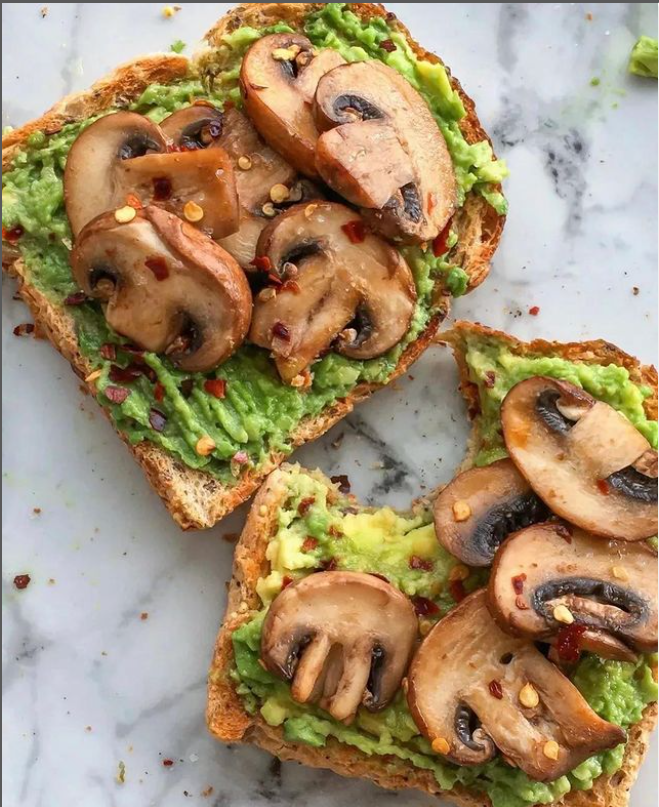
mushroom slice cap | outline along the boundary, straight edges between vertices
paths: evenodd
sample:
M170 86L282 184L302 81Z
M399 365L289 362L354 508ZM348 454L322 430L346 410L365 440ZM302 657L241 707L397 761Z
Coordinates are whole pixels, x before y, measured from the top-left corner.
M249 327L251 311L251 293L243 272L233 258L214 242L174 215L153 206L138 212L131 222L119 225L112 212L104 214L84 227L70 256L74 276L85 293L104 302L106 320L113 329L145 350L167 354L174 363L187 372L208 371L227 359L242 343Z
M412 605L408 598L384 580L369 574L352 572L323 572L307 577L283 590L272 603L264 622L261 641L261 659L270 672L292 683L292 697L299 702L316 701L337 720L351 721L361 703L373 712L382 709L392 698L399 687L409 661L418 630L418 622Z
M498 751L536 781L552 781L565 774L596 752L614 747L626 739L622 729L603 720L594 712L573 684L531 644L502 633L487 610L487 591L481 590L471 595L435 625L416 652L408 673L408 703L417 726L436 748L443 746L450 761L462 765L480 764L493 758ZM528 683L537 691L539 702L533 709L522 706L519 693ZM557 754L544 753L548 743L556 744Z
M165 137L177 146L185 150L193 150L211 148L218 145L223 132L224 116L221 110L206 102L196 102L171 114L160 122L160 128Z
M585 627L590 633L584 640L583 648L596 650L606 657L617 656L619 649L613 645L621 642L636 652L653 652L657 650L658 595L657 591L658 557L646 544L603 540L578 529L568 530L563 525L549 523L532 526L513 535L503 544L496 556L488 589L491 612L501 628L513 634L536 640L550 640L568 623ZM598 641L598 634L611 636L617 642Z
M123 205L130 188L126 188L122 180L122 166L124 162L150 154L165 152L167 147L166 139L157 125L144 116L131 112L118 112L102 117L84 129L74 142L68 154L64 177L64 198L67 216L74 236L92 219L110 209Z
M488 566L492 563L496 550L507 535L531 524L543 521L548 517L548 510L510 460L502 459L487 466L472 468L460 474L441 491L434 502L434 523L438 540L451 554L470 566Z
M456 209L457 187L453 165L445 140L424 99L399 73L378 61L366 61L339 66L327 73L319 82L315 98L314 112L319 128L325 132L319 139L316 166L323 179L336 191L355 204L363 204L368 210L364 212L373 227L387 237L414 243L431 241L443 230Z
M500 409L505 444L512 460L537 494L554 513L589 532L606 537L635 541L655 535L658 529L656 455L649 443L625 417L607 404L596 400L581 389L567 382L545 377L532 377L517 384L508 393Z
M289 381L308 367L310 363L334 344L338 352L355 359L365 359L382 355L402 339L413 316L416 294L412 273L399 252L376 236L366 233L364 226L354 212L339 204L320 202L292 207L262 232L256 254L267 259L272 274L283 277L295 270L295 287L285 283L279 291L262 293L256 299L250 339L258 345L272 350L282 378Z
M327 71L345 62L339 53L331 49L322 50L316 55L311 42L301 34L270 34L256 41L246 53L242 63L240 81L246 112L261 135L272 147L300 172L313 178L317 177L314 159L318 132L313 117L311 103L320 77Z

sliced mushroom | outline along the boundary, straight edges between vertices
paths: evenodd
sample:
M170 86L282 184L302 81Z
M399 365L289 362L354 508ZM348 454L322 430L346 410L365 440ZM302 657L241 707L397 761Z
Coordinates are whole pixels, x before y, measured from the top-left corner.
M450 553L470 566L490 566L496 550L507 535L531 524L546 520L549 514L548 509L536 495L509 459L503 459L484 467L476 467L460 474L441 491L434 504L434 522L438 540Z
M210 148L223 145L220 141L223 132L224 116L222 112L211 104L204 102L197 102L171 114L160 123L160 128L165 137L177 146L185 150L193 150Z
M519 383L510 390L503 403L501 413L504 440L511 458L534 490L557 515L597 535L634 541L657 534L657 455L648 442L624 416L607 404L596 400L581 389L567 382L544 377L533 377Z
M301 34L270 34L255 42L246 53L242 63L240 81L246 112L263 138L297 170L313 179L317 177L314 159L318 133L312 112L312 103L318 82L323 74L346 61L335 49L325 49L317 53L308 39Z
M481 589L467 598L432 629L415 654L408 675L408 701L412 715L421 732L432 742L434 750L458 765L475 765L490 761L498 752L536 781L551 781L567 773L598 751L614 747L625 740L625 731L601 719L591 708L573 684L530 643L511 637L499 629L486 608L487 592ZM527 695L537 696L537 705L532 701Z
M250 338L256 345L272 350L281 377L289 382L336 341L335 350L356 360L380 356L400 341L408 329L414 310L416 294L412 273L399 252L374 235L368 234L354 212L341 205L324 202L296 206L280 216L263 232L258 244L257 255L267 259L271 274L295 278L295 285L284 284L280 290L266 289L256 299Z
M101 213L124 206L132 195L144 206L154 204L195 221L197 227L217 239L234 232L238 225L239 210L234 171L229 158L222 148L181 152L167 152L167 140L158 126L143 116L130 112L119 112L102 117L84 130L75 141L69 153L64 176L65 205L74 236L89 222ZM186 203L194 203L198 208L189 213Z
M658 631L657 555L644 543L605 541L577 529L570 531L558 524L543 524L530 527L510 537L496 555L489 586L489 600L492 613L503 630L536 640L549 640L568 625L584 626L589 634L583 636L582 646L606 657L620 657L622 643L633 651L652 652L657 650Z
M457 187L452 161L443 136L424 99L399 73L375 60L336 67L320 79L316 93L314 109L316 122L323 133L318 142L316 165L319 173L332 188L351 202L368 208L364 212L372 226L387 237L415 243L431 241L444 229L456 209Z
M317 702L337 720L350 722L361 704L371 711L383 709L398 690L409 661L418 630L418 622L412 605L408 598L384 580L369 574L350 572L322 572L305 578L283 590L272 603L264 622L261 643L261 659L270 672L292 683L291 695L299 703Z
M228 358L242 343L249 327L251 311L251 293L243 272L233 258L214 242L174 215L155 207L147 207L127 223L119 224L112 212L99 216L82 230L71 254L72 273L86 294L105 303L105 317L112 328L145 350L167 354L174 363L187 372L202 372L210 370Z

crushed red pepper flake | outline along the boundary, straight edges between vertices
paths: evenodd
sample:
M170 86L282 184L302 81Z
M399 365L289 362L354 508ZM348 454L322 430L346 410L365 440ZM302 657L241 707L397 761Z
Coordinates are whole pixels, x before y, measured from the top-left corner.
M11 228L2 227L2 239L10 243L14 243L20 239L23 235L25 231L23 227L19 224L18 224Z
M174 765L174 761L171 759L163 759L162 762L163 766L167 767L171 767Z
M458 603L462 601L467 595L467 593L462 580L456 580L449 583L449 592L453 599Z
M366 229L364 223L360 220L354 220L348 222L341 227L342 230L346 235L352 244L358 244L363 243L366 237Z
M225 379L215 378L217 379L207 379L204 383L204 390L218 399L224 399L226 396L226 391L227 383Z
M158 402L163 402L165 395L165 387L159 380L154 387L154 399Z
M311 551L317 548L318 544L319 543L317 539L311 536L307 536L304 541L302 545L302 551L307 552Z
M115 361L117 357L117 348L115 344L110 343L106 343L101 346L99 351L102 358L111 361Z
M599 479L596 483L598 489L602 495L610 495L610 486L607 480L603 479Z
M78 291L67 296L64 300L64 305L69 306L76 306L84 304L89 299L84 291Z
M518 595L523 594L524 587L524 583L527 578L527 574L523 573L518 575L511 578L511 582L513 587L514 592Z
M24 323L16 326L13 330L13 335L19 337L31 335L35 332L35 325L31 323Z
M409 558L408 565L409 563L409 568L415 570L432 571L434 565L432 561L425 559L415 555L413 555Z
M349 479L347 475L337 475L330 477L331 482L339 486L339 492L346 494L350 493L351 485Z
M279 289L279 293L285 292L289 291L295 294L301 293L301 289L299 284L294 280L291 279L284 282Z
M15 575L13 582L15 587L19 590L22 590L27 588L31 581L30 575L26 574Z
M448 241L450 234L452 219L451 219L439 235L432 241L432 250L434 257L440 257L448 252Z
M344 537L343 531L335 525L331 525L328 529L328 534L333 537L340 538Z
M493 371L487 371L484 376L483 383L486 388L491 389L495 386L496 380L496 373Z
M494 679L488 683L489 690L492 696L500 700L503 699L503 689L500 681Z
M129 383L135 380L144 373L144 367L135 363L131 363L127 367L123 368L117 365L111 365L108 374L110 380L116 383Z
M323 571L335 571L338 565L337 559L333 557L329 559L322 562L321 567Z
M131 390L125 388L113 386L107 386L104 392L105 396L114 404L121 404L129 397Z
M257 270L266 272L270 272L273 267L270 258L267 256L257 256L251 263Z
M315 497L308 497L301 500L298 506L298 515L302 516L306 515L310 508L315 502Z
M437 604L431 600L422 596L417 595L412 597L411 599L415 612L419 616L426 616L438 614L440 610Z
M293 583L293 579L289 576L284 576L282 579L282 590L287 587Z
M167 279L169 275L169 271L166 260L161 256L153 256L148 258L144 262L146 267L151 270L158 281L163 281Z
M570 625L562 626L557 633L556 642L556 650L560 659L567 662L575 662L579 660L581 653L581 641L587 627L574 623Z
M530 308L528 313L532 316L537 316L540 312L540 307L538 306L534 306Z
M137 210L141 210L143 206L141 201L135 194L129 193L126 197L126 204L131 207Z
M397 48L396 44L390 39L385 39L380 43L379 47L387 52L394 52Z

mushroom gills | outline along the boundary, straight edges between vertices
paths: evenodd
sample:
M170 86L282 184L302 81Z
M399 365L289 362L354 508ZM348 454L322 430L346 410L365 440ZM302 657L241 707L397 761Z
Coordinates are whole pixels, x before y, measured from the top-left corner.
M620 644L628 649L628 654L656 651L658 639L657 555L644 543L606 542L578 529L568 530L560 524L547 523L532 526L513 535L503 544L496 556L489 583L489 604L494 617L504 631L538 641L553 641L566 626L573 624L588 629L580 648L589 649L607 658L617 658L624 652Z
M607 538L637 541L656 535L658 529L657 506L657 455L646 439L623 415L607 404L594 398L582 389L568 382L547 377L536 376L521 381L508 392L501 407L501 418L504 441L511 459L534 491L556 515L594 534Z
M416 652L408 673L408 704L418 728L433 743L433 749L458 765L477 765L489 761L500 751L507 762L518 767L535 781L552 781L567 773L598 751L614 747L626 739L621 728L605 721L594 712L574 685L530 643L505 634L497 627L487 609L487 592L483 589L470 595L433 627ZM529 684L539 696L537 705L528 708L520 700L521 689ZM555 747L556 754L543 753L548 743Z
M267 614L261 638L261 657L267 669L291 683L291 695L295 701L317 703L337 720L351 722L360 704L373 711L383 708L396 693L409 662L417 632L417 619L410 601L390 584L371 575L352 572L323 572L310 576L286 588L276 597Z
M546 519L549 515L549 509L534 492L509 459L503 459L486 466L473 468L461 473L440 492L434 503L434 521L437 538L447 551L469 566L490 566L496 551L504 539L513 532Z
M220 110L209 104L197 102L173 113L164 119L159 125L164 135L176 145L181 147L185 150L192 150L203 149L221 145L220 140L223 132L224 122L224 115Z
M88 224L81 232L71 254L71 264L74 276L85 293L104 302L104 313L109 326L145 350L166 354L178 366L187 372L210 371L235 352L246 336L251 316L251 294L243 272L231 256L212 241L174 215L155 207L147 207L126 224L119 224L111 212L102 215Z

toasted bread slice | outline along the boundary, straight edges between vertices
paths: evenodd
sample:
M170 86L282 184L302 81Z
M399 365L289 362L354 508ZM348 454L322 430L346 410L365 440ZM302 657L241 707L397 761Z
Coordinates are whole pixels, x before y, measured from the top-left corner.
M15 156L33 132L57 133L64 124L82 120L107 109L125 106L136 100L150 83L168 83L184 77L213 58L213 49L220 46L222 35L244 25L260 28L282 20L293 27L301 26L305 16L322 4L286 3L239 5L221 19L207 35L208 46L195 63L177 55L157 55L140 59L123 66L85 91L64 98L40 118L12 131L3 138L3 171L9 170ZM120 434L175 520L184 529L207 529L248 498L286 455L282 452L273 452L259 468L243 475L235 485L228 485L207 473L189 468L165 450L147 441L133 446ZM65 308L54 304L28 280L24 264L14 252L3 253L3 267L19 279L19 292L31 311L37 328L71 364L75 372L84 380L93 369L80 351L72 316ZM452 224L459 234L459 254L454 258L468 274L470 289L484 281L489 269L489 261L499 243L504 221L483 198L472 193ZM317 416L303 420L289 439L294 448L321 436L382 384L361 383L345 398L337 401ZM390 381L403 374L431 343L448 310L448 297L438 315L432 319L422 334L404 352ZM440 60L416 44L405 28L380 6L372 4L353 4L352 10L361 17L386 16L390 25L404 34L415 52L433 63ZM451 79L461 96L468 114L460 124L468 141L473 142L488 138L476 115L473 102L466 96L456 81ZM95 393L95 385L89 384L91 394Z
M233 576L230 584L225 620L217 638L209 677L207 719L211 734L226 742L244 742L256 745L285 760L295 760L313 767L326 768L342 775L370 779L382 787L393 789L416 789L431 794L444 796L462 807L492 807L486 795L460 787L448 792L440 789L432 773L417 769L400 760L366 755L354 748L330 738L325 747L320 749L286 741L281 727L271 727L258 715L247 714L229 673L233 664L232 633L262 606L255 587L259 578L268 574L269 566L265 553L269 539L276 533L278 511L287 494L285 482L288 466L271 475L256 497L235 552ZM495 339L516 355L561 357L577 363L615 364L626 368L634 382L652 387L652 395L645 400L648 419L657 419L657 374L654 367L642 365L639 361L604 340L563 344L538 340L526 343L500 332L472 323L458 322L444 337L454 350L461 377L461 388L474 423L473 435L463 469L470 467L479 448L480 389L472 378L465 357L465 340L468 335ZM555 806L572 807L625 807L629 802L629 793L649 745L649 737L657 722L657 703L646 706L642 720L629 729L623 766L611 776L601 775L591 790L570 792Z

